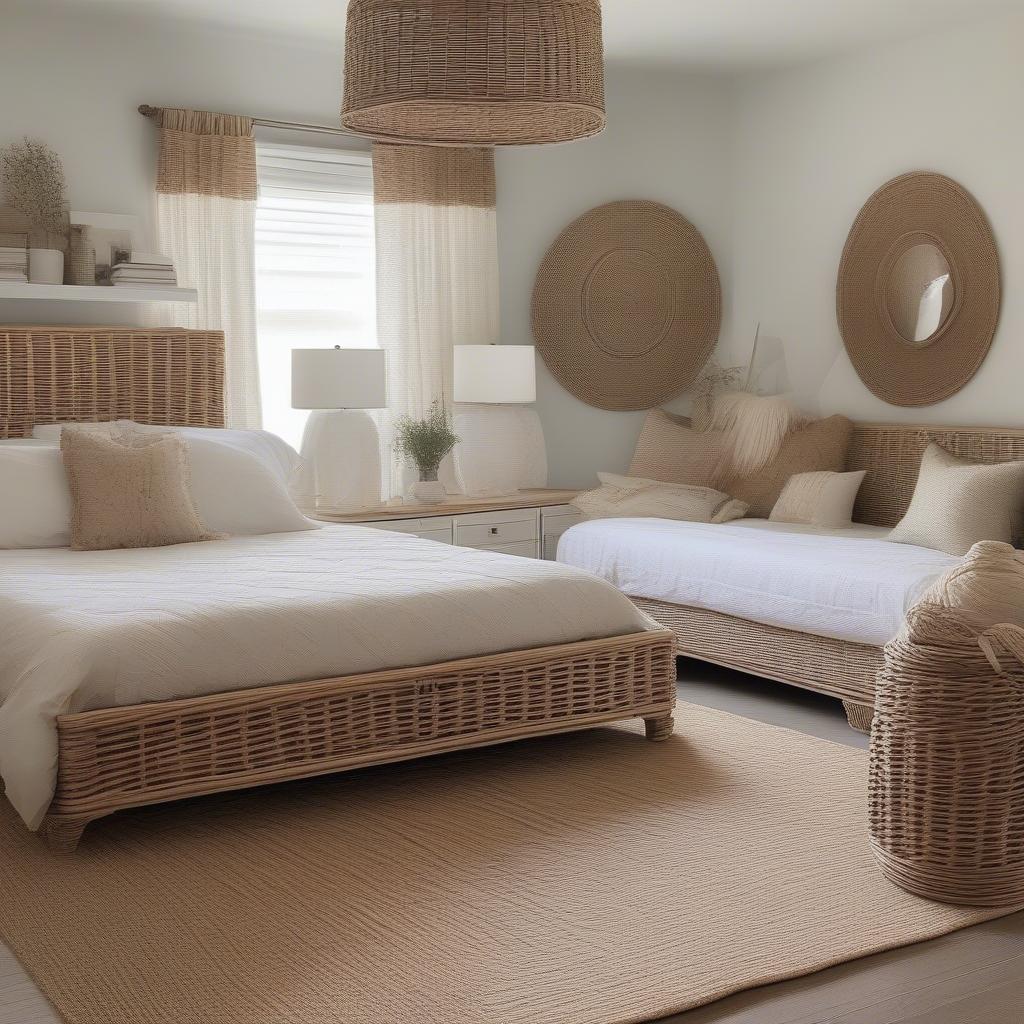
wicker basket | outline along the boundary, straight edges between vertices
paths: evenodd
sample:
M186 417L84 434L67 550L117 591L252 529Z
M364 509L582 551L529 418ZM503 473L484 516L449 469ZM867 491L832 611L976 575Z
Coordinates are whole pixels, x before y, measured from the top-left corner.
M1024 903L1024 630L1014 624L977 628L968 612L924 602L910 611L903 632L887 646L885 665L879 675L872 737L869 797L871 846L885 876L908 891L941 902L982 906L1008 906Z

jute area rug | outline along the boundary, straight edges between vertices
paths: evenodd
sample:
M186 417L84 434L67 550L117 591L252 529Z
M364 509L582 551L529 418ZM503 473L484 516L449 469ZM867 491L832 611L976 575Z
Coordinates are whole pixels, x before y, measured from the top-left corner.
M652 1020L741 990L949 932L999 915L940 906L905 894L884 880L868 855L864 753L707 709L682 705L676 735L663 745L645 742L631 724L124 814L93 825L75 856L53 855L5 811L0 819L0 933L70 1024L622 1024Z

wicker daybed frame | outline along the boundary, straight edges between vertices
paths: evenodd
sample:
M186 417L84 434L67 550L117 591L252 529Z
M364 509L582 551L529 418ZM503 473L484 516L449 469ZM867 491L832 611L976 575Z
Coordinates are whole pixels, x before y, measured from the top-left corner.
M658 630L418 666L58 716L58 763L56 792L41 830L56 849L74 850L87 824L121 809L314 776L438 753L575 730L636 717L644 719L647 739L662 740L671 736L676 691L675 640L671 632ZM0 326L0 437L27 436L36 422L128 418L157 424L223 426L223 337L219 332L88 327Z
M708 610L633 597L634 603L675 634L678 653L842 699L852 728L870 732L875 693L875 678L884 661L882 648L818 636L767 625ZM910 503L924 450L932 440L955 454L978 461L997 462L1024 459L1024 429L856 423L845 466L848 471L867 471L853 515L857 523L893 527L901 519Z

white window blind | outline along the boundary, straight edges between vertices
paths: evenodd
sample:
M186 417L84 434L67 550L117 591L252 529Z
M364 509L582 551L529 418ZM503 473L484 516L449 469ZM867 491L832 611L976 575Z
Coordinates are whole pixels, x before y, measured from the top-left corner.
M290 408L290 352L298 347L376 347L374 265L373 182L370 154L257 142L259 197L256 212L256 289L262 405L264 426L298 447L307 413Z

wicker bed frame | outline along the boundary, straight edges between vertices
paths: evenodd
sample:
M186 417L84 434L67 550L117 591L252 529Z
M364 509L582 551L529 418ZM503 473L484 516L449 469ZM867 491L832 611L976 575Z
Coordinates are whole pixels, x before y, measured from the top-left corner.
M675 633L678 653L842 699L852 728L870 732L875 692L875 678L883 663L883 648L815 636L693 607L635 598L634 603ZM845 469L867 471L854 512L855 522L892 528L903 517L912 496L922 456L931 440L955 454L979 461L998 462L1024 458L1024 429L976 428L889 424L856 424Z
M667 629L512 652L450 662L64 715L58 717L58 772L56 792L41 830L54 847L73 851L88 823L125 808L250 787L583 728L638 717L644 719L647 739L662 740L671 735L676 692L675 637ZM36 422L129 418L150 424L223 426L223 337L219 332L88 327L0 326L0 438L27 436Z

